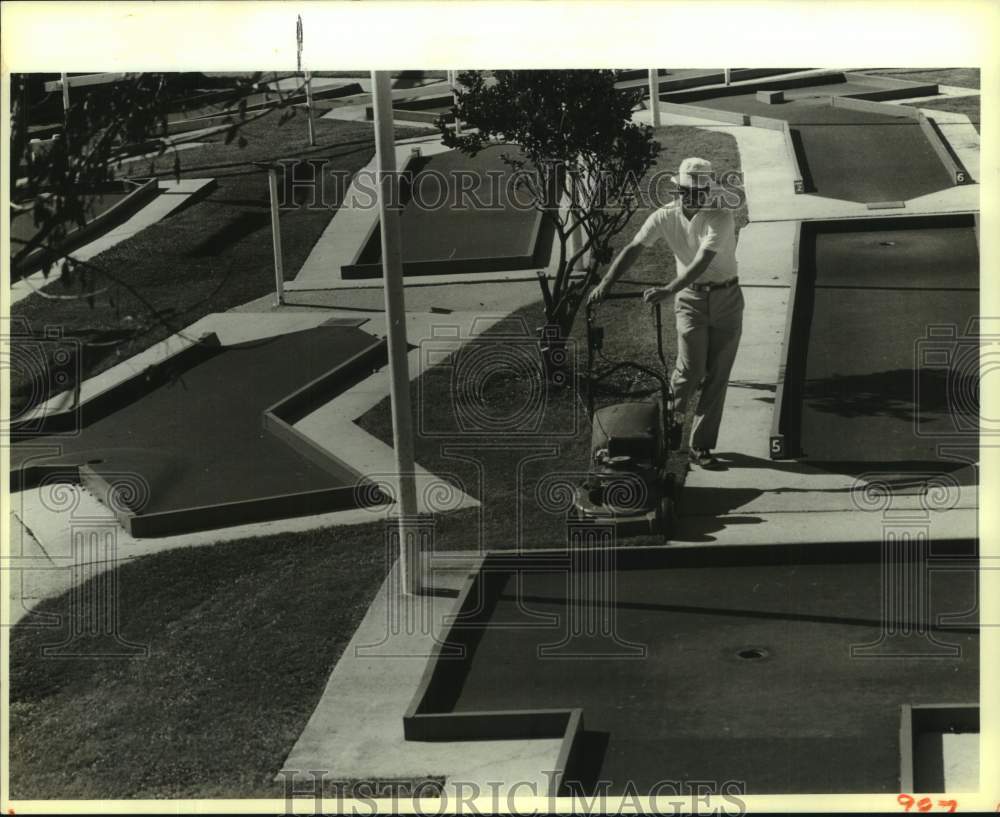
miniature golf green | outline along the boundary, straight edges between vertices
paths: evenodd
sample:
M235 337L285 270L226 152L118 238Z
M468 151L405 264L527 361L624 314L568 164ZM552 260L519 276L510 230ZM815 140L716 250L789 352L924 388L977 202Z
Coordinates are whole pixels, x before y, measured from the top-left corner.
M790 447L811 462L902 464L931 464L937 469L958 467L943 461L939 447L963 434L966 444L978 425L978 358L968 367L963 355L976 351L978 340L965 334L979 311L979 257L975 221L972 215L907 219L878 219L803 223L800 244L799 270L791 329L786 395L788 428L799 437Z
M552 232L546 228L542 214L514 189L510 170L501 157L505 153L517 153L516 147L490 147L473 158L453 150L417 160L408 168L414 174L410 194L401 210L400 225L402 236L404 275L457 274L514 270L547 266ZM342 267L343 278L374 278L382 276L380 232L377 225L355 261Z
M900 784L899 725L902 704L978 701L978 624L966 617L949 628L928 626L940 614L968 611L975 596L975 545L971 541L933 542L922 569L932 570L936 558L966 559L967 571L934 573L925 607L901 605L914 635L905 643L908 656L895 655L902 641L881 641L887 593L878 543L619 551L617 568L594 569L592 557L552 557L548 564L537 556L487 558L477 579L487 590L470 594L447 640L466 645L464 658L442 657L423 699L423 711L471 724L496 723L500 713L581 708L583 723L564 775L567 787L620 793L629 786L645 794L662 781L729 781L744 784L746 793L894 792Z
M305 455L266 429L262 420L265 410L372 346L377 340L355 326L329 325L221 348L167 383L95 420L76 434L34 438L13 446L12 471L29 462L32 466L88 466L97 476L110 481L123 474L135 474L148 485L148 497L142 507L132 509L140 516L235 503L250 503L268 498L300 494L310 495L299 513L318 513L353 505L356 476L339 463ZM233 524L222 511L206 528ZM62 451L58 455L40 458L47 446ZM368 373L364 370L351 373L356 378ZM349 379L339 385L346 389Z
M825 197L865 203L903 201L952 187L954 183L917 121L907 117L886 115L832 106L825 98L770 104L760 102L751 94L698 101L696 105L788 121L791 131L806 190Z
M917 120L894 112L892 106L886 105L883 113L833 106L830 97L847 97L870 100L935 94L937 85L900 87L898 81L852 75L835 74L808 80L777 80L736 88L719 88L677 92L661 95L663 101L728 112L788 121L806 192L832 198L865 203L902 201L951 187L955 182ZM771 104L757 99L757 90L781 91L785 101Z

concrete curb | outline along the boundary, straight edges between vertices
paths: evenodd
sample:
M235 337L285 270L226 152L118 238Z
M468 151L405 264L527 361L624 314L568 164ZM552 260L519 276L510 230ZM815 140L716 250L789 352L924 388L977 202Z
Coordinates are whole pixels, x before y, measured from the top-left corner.
M158 181L160 194L122 224L82 247L71 252L69 257L85 261L133 236L147 227L163 219L180 208L211 192L217 184L215 179L184 179L179 182L162 180ZM40 272L28 276L14 283L10 290L11 306L35 294L39 290L61 277L63 261L56 261L47 277Z

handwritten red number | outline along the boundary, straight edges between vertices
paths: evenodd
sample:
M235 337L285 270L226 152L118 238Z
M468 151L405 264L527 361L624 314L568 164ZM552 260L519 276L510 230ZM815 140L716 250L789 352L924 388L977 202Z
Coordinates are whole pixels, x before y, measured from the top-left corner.
M926 797L920 799L917 803L917 807L919 812L927 812L931 810L933 806L933 803L931 799Z
M957 800L939 800L937 805L946 808L949 813L955 812L957 808Z
M914 803L914 798L907 794L901 794L897 797L897 801L903 806L905 811L909 812L912 807Z

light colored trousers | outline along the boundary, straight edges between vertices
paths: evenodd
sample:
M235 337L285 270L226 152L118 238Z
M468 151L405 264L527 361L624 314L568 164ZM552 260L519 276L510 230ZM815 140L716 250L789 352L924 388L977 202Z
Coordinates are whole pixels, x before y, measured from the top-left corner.
M740 285L701 293L685 287L674 296L674 306L678 338L676 364L671 379L675 411L682 413L700 383L702 387L694 417L690 439L690 448L712 449L716 447L728 382L742 333L742 320L745 302Z

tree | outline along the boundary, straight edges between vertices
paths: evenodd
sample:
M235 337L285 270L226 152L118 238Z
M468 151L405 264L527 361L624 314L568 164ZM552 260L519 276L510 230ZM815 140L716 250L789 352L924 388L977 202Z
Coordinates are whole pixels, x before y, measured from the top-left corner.
M246 99L258 85L260 74L229 77L225 87L206 94L195 89L192 73L138 73L116 81L70 91L71 105L64 113L56 106L59 93L44 95L40 75L13 74L11 78L11 127L9 161L12 182L10 211L11 223L31 219L34 228L29 238L11 240L11 273L16 277L40 267L47 275L50 265L62 255L60 248L69 231L88 221L91 193L119 176L122 160L139 152L165 152L170 148L169 119L196 105L203 116L208 110L225 114L222 123L231 142L248 118ZM80 271L85 278L88 267L70 264L64 275ZM180 159L174 153L174 173L180 177ZM272 96L275 108L284 101L279 91ZM49 139L31 139L39 132L49 135Z
M612 260L611 242L637 210L639 182L654 163L660 145L653 139L653 128L631 122L631 114L643 91L624 92L615 88L616 73L606 70L529 70L523 71L465 72L459 76L460 87L451 113L463 124L460 132L441 119L438 124L445 144L471 156L496 143L516 146L519 151L503 154L503 159L516 176L515 188L552 222L559 245L559 258L552 276L539 272L539 277L549 334L567 338L587 290L597 281L599 268Z
M112 82L71 89L69 109L63 111L60 92L45 93L45 74L12 74L11 79L11 129L9 147L11 244L10 267L12 277L23 277L40 269L47 278L53 265L60 263L62 276L59 294L37 287L35 298L85 301L95 308L98 298L117 310L117 293L126 292L145 308L149 321L175 331L181 327L168 326L168 317L134 287L94 261L81 261L66 254L66 237L92 215L93 193L122 175L122 160L149 152L163 156L172 148L171 121L189 116L209 117L228 142L246 143L240 131L244 124L282 107L281 122L295 114L290 104L301 95L300 90L271 90L266 83L278 78L254 73L212 78L193 73L146 73L125 75ZM12 415L48 398L53 387L45 375L50 365L12 372ZM66 348L83 358L90 348L121 344L121 339L93 344L81 339ZM173 152L173 173L179 178L181 171L179 153ZM11 338L12 345L31 341L18 335ZM46 354L54 354L55 344L46 344ZM78 389L79 382L62 384ZM262 89L258 99L250 97Z

